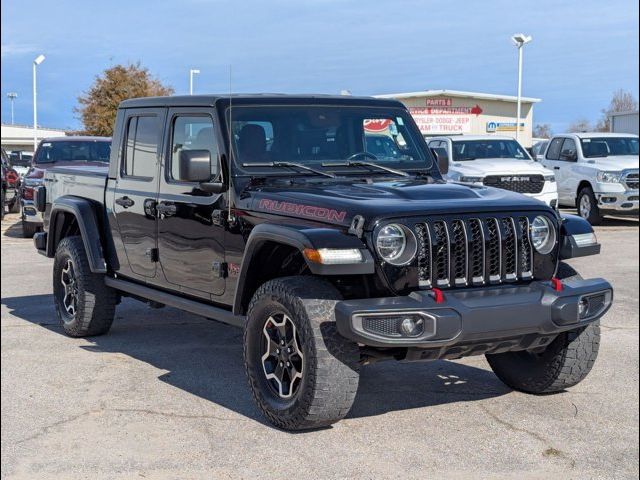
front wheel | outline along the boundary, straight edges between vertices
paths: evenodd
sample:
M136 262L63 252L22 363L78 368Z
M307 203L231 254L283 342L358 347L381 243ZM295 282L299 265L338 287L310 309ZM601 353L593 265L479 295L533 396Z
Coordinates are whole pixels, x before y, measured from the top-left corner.
M599 225L602 221L602 216L598 207L597 200L591 187L583 187L578 194L577 202L579 215L593 225Z
M259 408L271 423L277 427L288 430L301 430L327 426L341 419L349 412L356 395L359 378L359 347L338 334L335 322L334 309L336 302L340 300L340 295L330 283L313 277L288 277L269 281L261 286L254 295L249 307L244 333L244 358L246 371L253 396Z
M517 351L498 354L486 355L487 360L492 369L501 381L511 388L528 393L539 394L554 393L576 385L586 377L591 370L598 354L600 341L600 325L597 321L578 329L562 333L541 352ZM563 280L576 279L582 279L579 273L568 264L561 262L558 269L557 277Z

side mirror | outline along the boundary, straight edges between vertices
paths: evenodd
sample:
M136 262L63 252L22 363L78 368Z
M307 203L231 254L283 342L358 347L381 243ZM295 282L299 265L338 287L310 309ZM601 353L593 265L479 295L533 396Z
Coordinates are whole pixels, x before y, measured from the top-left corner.
M178 158L179 166L179 177L177 180L185 182L206 182L211 179L211 156L209 150L181 150Z
M576 161L577 159L577 154L575 151L571 150L565 150L561 152L561 158L567 161Z
M439 170L442 175L446 175L449 171L449 167L448 154L444 148L430 148L437 161Z

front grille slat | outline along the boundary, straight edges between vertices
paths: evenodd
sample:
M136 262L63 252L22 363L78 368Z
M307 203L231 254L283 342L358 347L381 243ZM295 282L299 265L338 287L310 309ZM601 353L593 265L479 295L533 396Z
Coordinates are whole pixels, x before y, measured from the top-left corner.
M449 221L442 220L424 221L413 225L418 243L418 278L420 288L439 288L473 286L525 280L533 278L533 251L529 236L529 218L525 216L500 216L481 218L462 218Z
M450 286L450 261L451 249L449 233L447 225L445 221L437 221L433 223L433 279L432 283L437 287L446 287Z

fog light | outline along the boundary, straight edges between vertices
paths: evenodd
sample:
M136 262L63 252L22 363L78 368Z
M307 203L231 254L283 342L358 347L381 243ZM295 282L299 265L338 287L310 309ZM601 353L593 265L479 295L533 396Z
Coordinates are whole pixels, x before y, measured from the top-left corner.
M423 329L423 320L420 318L412 318L408 317L403 319L400 326L402 334L406 336L413 336L417 335L421 333Z
M589 302L586 298L582 298L579 303L578 306L578 315L580 319L581 319L585 318L588 313L589 307Z
M612 291L609 290L581 297L578 303L578 319L581 320L591 319L602 315L609 307L612 301Z

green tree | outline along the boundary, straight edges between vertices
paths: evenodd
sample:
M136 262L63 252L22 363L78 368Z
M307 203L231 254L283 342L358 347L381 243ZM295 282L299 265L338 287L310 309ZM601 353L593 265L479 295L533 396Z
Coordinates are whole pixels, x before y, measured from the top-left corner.
M126 99L151 96L167 96L175 93L172 87L163 85L160 81L151 76L147 68L142 67L139 62L135 64L117 65L107 69L100 75L98 75L90 89L78 98L79 106L73 110L79 114L84 127L84 133L88 135L111 136L119 103Z

